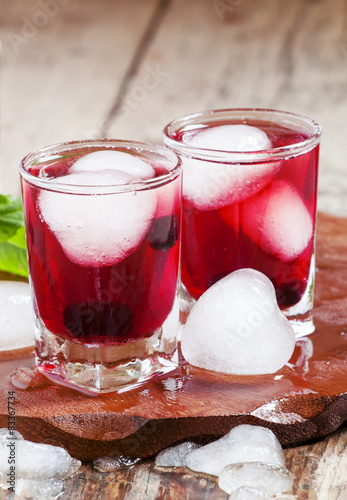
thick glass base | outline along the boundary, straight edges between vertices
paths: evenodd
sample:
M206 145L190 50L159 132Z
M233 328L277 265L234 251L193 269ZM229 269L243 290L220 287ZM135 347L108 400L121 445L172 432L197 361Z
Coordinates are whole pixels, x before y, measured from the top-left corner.
M112 392L122 392L140 386L153 377L167 373L175 369L178 365L177 342L176 336L178 325L178 307L172 311L162 327L153 333L152 337L139 339L124 344L110 345L80 344L53 334L47 330L40 318L36 318L35 324L36 346L36 363L39 370L53 382L73 388L89 394L98 394Z

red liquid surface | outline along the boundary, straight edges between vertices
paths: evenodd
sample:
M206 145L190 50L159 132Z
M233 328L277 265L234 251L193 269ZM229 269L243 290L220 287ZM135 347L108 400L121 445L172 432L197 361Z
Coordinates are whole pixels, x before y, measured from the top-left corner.
M233 192L230 193L230 204L210 210L199 210L183 193L182 263L181 261L182 281L192 297L197 299L213 284L231 272L241 268L253 268L268 276L275 287L278 302L281 308L287 308L299 302L307 287L312 254L314 247L314 236L316 201L317 194L316 189L318 158L318 145L313 150L287 160L279 160L280 165L276 173L259 192L240 202L233 202ZM256 214L257 206L252 210L252 203L264 193L268 200L280 185L285 185L292 191L298 194L311 217L313 230L310 238L304 250L290 260L281 258L276 252L272 252L262 241L262 229L259 225L253 235L244 230L245 213L249 217ZM263 129L271 140L273 148L301 142L308 137L294 130L290 130L275 126L263 126L254 122L249 124ZM175 138L184 142L184 135L180 134ZM277 203L281 204L281 198L277 195ZM297 226L300 232L300 219Z
M72 261L68 256L40 212L38 200L41 189L23 181L22 184L24 209L25 213L30 276L34 288L38 313L41 319L50 332L82 343L115 344L150 336L162 325L172 308L175 299L178 275L180 216L180 182L178 177L170 182L172 197L169 211L167 203L161 203L158 194L158 207L147 234L134 251L115 264L96 267L88 267ZM74 161L81 156L77 156L72 159L68 157L50 164L46 170L51 177L66 173ZM117 213L110 213L105 216L114 218L114 224L117 224ZM30 173L38 176L39 168L33 168ZM162 186L155 189L158 193Z

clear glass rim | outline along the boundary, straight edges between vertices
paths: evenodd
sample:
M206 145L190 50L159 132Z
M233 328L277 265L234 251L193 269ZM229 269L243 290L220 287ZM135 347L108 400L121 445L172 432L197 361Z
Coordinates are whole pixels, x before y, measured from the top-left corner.
M182 155L196 159L201 159L226 163L253 163L259 161L268 161L276 159L282 159L299 155L312 149L319 143L322 131L320 125L312 119L305 116L290 112L264 108L229 108L224 109L210 110L183 116L172 121L164 128L163 133L164 142L168 148ZM290 145L276 148L270 148L265 150L241 152L237 151L230 151L214 150L206 148L195 147L176 140L174 134L181 131L186 131L201 128L209 124L214 124L222 120L228 121L228 119L239 120L256 119L271 123L275 122L287 126L295 126L303 131L310 133L310 137L304 141Z
M177 154L166 147L145 142L128 140L103 138L95 140L77 140L58 143L35 150L24 157L19 164L19 169L21 177L31 184L46 190L75 194L109 194L133 191L148 190L165 184L176 178L181 173L181 160ZM131 151L135 153L146 153L152 155L159 155L164 160L172 163L173 168L166 173L153 178L125 184L89 185L84 185L68 184L59 182L59 177L55 178L51 178L37 177L26 170L29 164L36 160L66 152L71 152L83 148L94 148L101 147L101 150L120 148Z

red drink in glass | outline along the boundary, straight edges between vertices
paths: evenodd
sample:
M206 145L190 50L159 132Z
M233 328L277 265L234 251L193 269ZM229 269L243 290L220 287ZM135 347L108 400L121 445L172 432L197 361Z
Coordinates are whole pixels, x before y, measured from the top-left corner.
M153 375L175 368L173 358L176 349L175 336L172 331L166 331L165 324L175 323L177 286L179 275L179 260L181 193L180 166L176 157L159 147L123 141L100 141L58 145L33 153L24 159L21 167L23 200L26 223L28 259L36 317L36 344L38 365L43 372L69 383L97 392L105 392L138 384ZM97 381L96 370L102 373Z
M182 260L181 264L182 282L190 297L196 300L214 283L231 272L241 268L253 268L267 275L274 284L279 306L291 320L298 334L313 332L312 314L318 157L320 130L319 126L310 120L296 115L268 110L223 110L193 115L176 120L166 127L164 134L166 144L181 155L184 170L183 193ZM242 135L248 133L244 126L255 128L251 130L257 142L259 131L265 136L266 149L232 150L236 142L231 138L231 146L228 151L228 134L235 129L229 125L241 125L241 140L247 146L247 140ZM211 146L211 140L215 141L218 134L218 148Z

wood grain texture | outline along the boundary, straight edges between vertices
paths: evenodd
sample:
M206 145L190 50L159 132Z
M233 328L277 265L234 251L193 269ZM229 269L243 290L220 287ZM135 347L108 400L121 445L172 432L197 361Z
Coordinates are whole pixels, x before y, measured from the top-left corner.
M345 90L347 75L347 4L342 0L333 0L328 3L323 0L257 0L223 1L205 0L195 1L175 0L170 2L170 6L144 59L128 85L127 91L122 98L122 104L104 131L104 135L134 138L157 142L161 141L161 130L171 119L193 112L211 109L234 107L264 107L288 110L312 117L322 125L324 131L321 150L319 192L319 209L347 215L347 185L344 174L344 144L347 101ZM155 90L141 93L148 70L161 67L162 76Z
M2 192L19 194L18 164L24 155L35 149L62 141L92 138L101 126L121 86L133 58L157 8L158 0L129 0L125 2L109 0L103 0L102 4L97 0L64 0L51 15L45 14L37 0L0 0L0 38L2 42L1 67L1 124L1 134Z
M24 17L32 20L39 9L36 0L0 0L0 37L2 41L2 100L1 107L2 141L2 183L4 192L19 194L17 166L22 156L35 148L62 140L105 136L161 142L161 130L166 123L179 116L204 109L226 107L274 107L304 114L316 119L323 126L319 188L319 208L326 212L347 215L347 186L344 156L345 118L347 111L347 95L345 91L347 76L347 3L343 0L215 0L134 0L126 1L70 0L31 38L18 46L18 53L14 52L8 37L9 33L21 34Z

